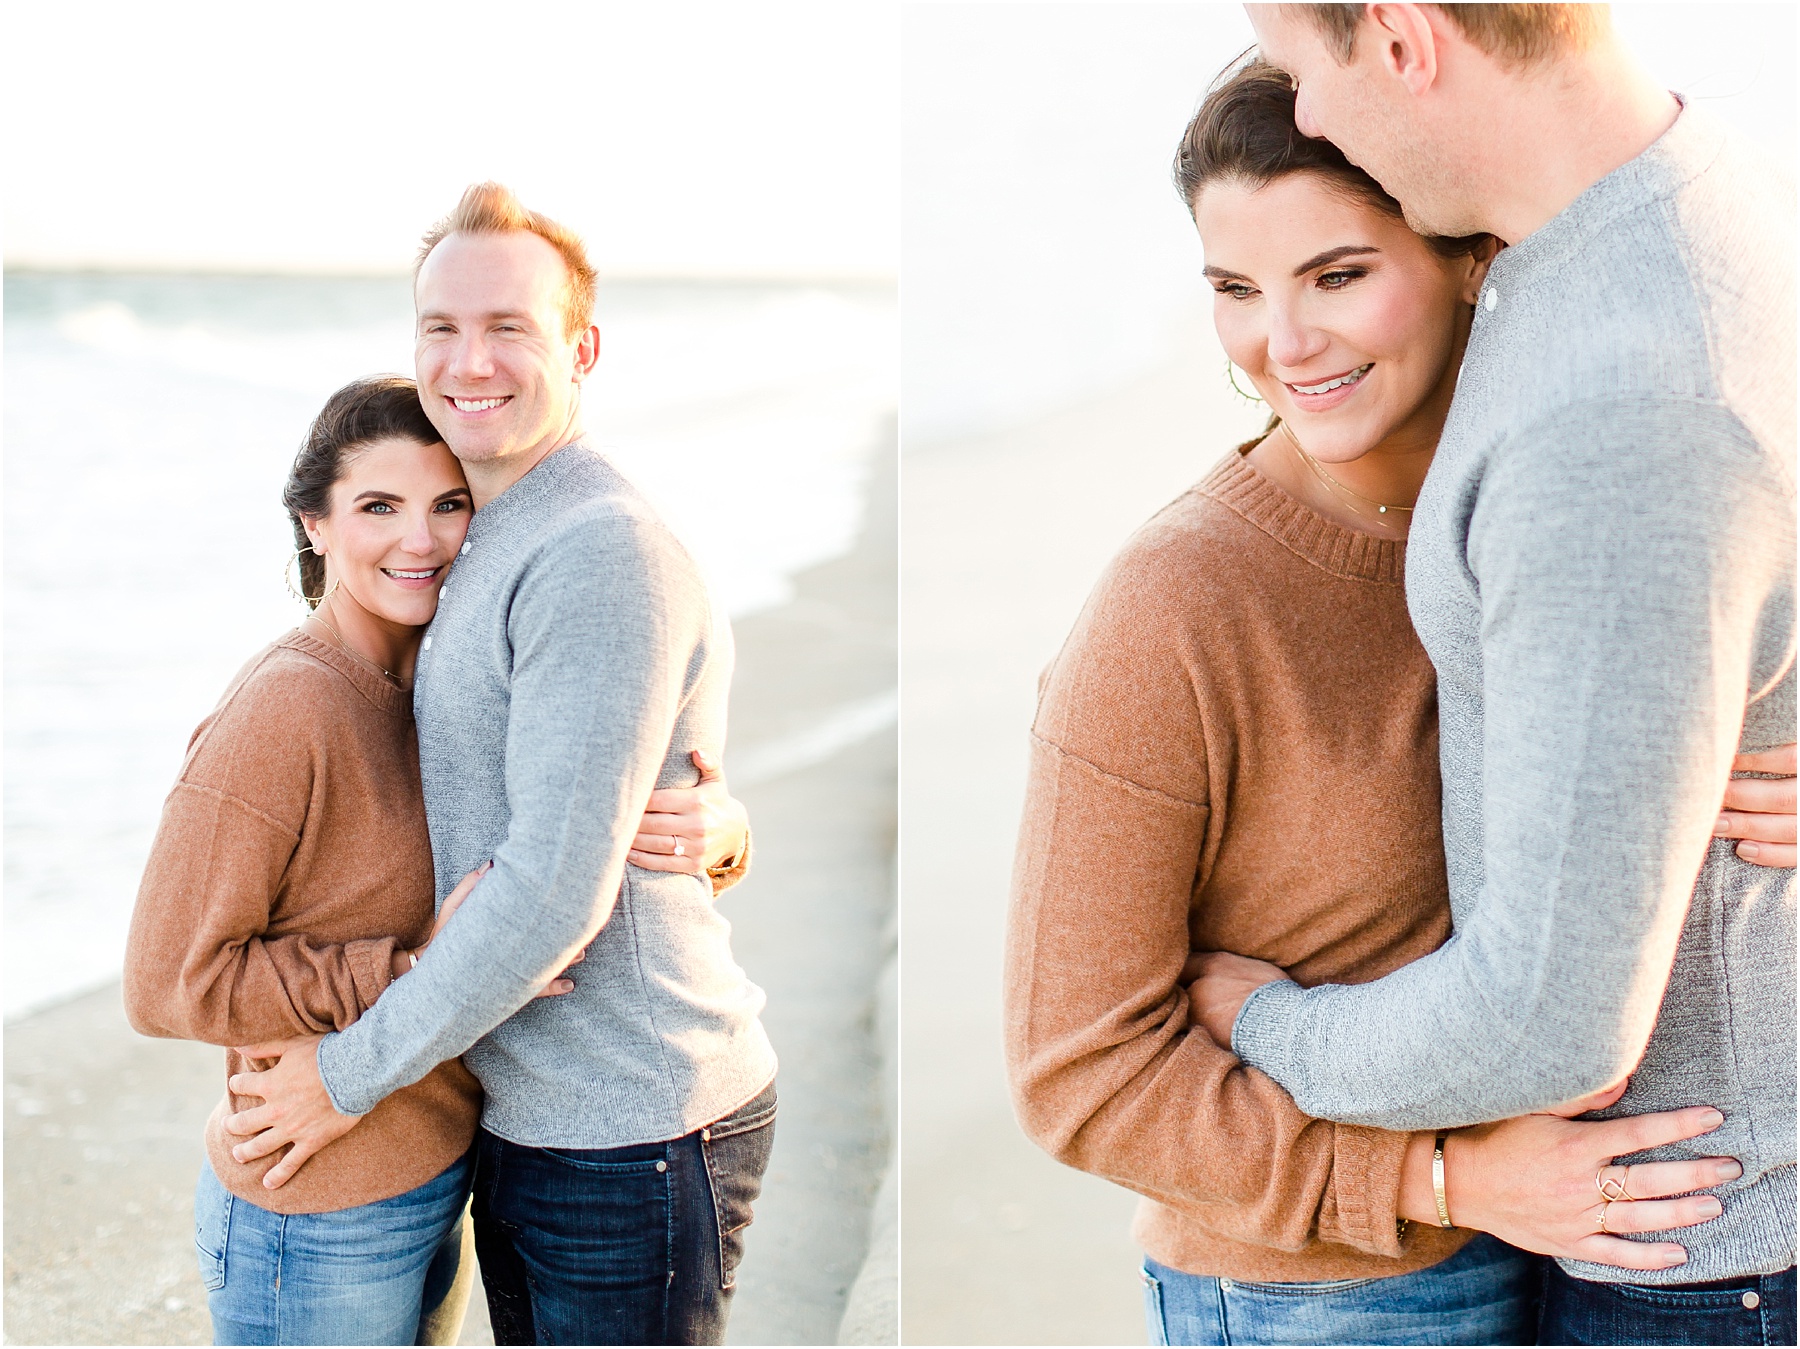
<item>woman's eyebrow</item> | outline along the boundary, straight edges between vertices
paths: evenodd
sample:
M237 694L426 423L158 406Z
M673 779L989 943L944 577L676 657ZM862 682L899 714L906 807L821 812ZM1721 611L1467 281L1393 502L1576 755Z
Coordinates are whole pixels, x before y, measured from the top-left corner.
M1203 268L1203 275L1209 278L1239 280L1249 282L1250 278L1217 266L1208 265Z
M356 495L353 501L361 501L367 499L395 502L401 502L405 499L397 494L377 489L368 489Z
M470 490L466 487L457 487L449 490L436 496L433 501L441 501L457 497L470 496Z
M1361 245L1345 245L1324 251L1309 259L1294 270L1293 277L1299 278L1316 269L1347 257L1362 255L1379 254L1381 250L1373 246Z

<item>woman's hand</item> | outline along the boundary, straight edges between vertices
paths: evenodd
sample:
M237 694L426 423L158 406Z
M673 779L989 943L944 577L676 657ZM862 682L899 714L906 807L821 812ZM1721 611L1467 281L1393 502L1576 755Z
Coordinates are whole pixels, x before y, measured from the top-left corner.
M1259 986L1289 977L1285 971L1271 963L1225 952L1204 952L1191 954L1182 971L1182 982L1187 984L1191 1018L1222 1048L1230 1049L1232 1028L1245 1001Z
M1741 859L1763 866L1793 868L1796 864L1796 746L1791 744L1773 750L1735 756L1732 766L1734 772L1758 772L1784 775L1778 778L1733 778L1728 784L1721 813L1713 835L1743 840L1735 850Z
M399 949L394 954L393 977L397 979L409 971L424 955L429 946L445 928L456 911L473 891L478 882L494 865L490 859L466 875L446 898L439 910L431 933L426 942L410 951ZM587 952L585 946L533 998L555 997L570 992L574 987L573 982L563 976L569 968L585 959Z
M1693 1193L1740 1177L1742 1165L1726 1157L1613 1166L1613 1157L1707 1134L1724 1122L1720 1112L1704 1106L1602 1121L1582 1121L1566 1117L1609 1105L1624 1092L1623 1084L1556 1109L1450 1133L1445 1146L1445 1192L1450 1217L1456 1225L1489 1232L1518 1247L1544 1254L1638 1270L1665 1269L1685 1263L1688 1253L1679 1243L1630 1241L1617 1234L1662 1232L1706 1222L1723 1212L1717 1196ZM1436 1225L1437 1215L1430 1179L1432 1135L1415 1135L1404 1166L1400 1215ZM1595 1179L1603 1169L1609 1192L1631 1196L1607 1203Z
M747 810L729 793L719 764L703 752L695 749L690 757L702 776L693 788L656 790L650 795L640 828L628 852L628 861L641 868L698 875L742 854L748 834Z

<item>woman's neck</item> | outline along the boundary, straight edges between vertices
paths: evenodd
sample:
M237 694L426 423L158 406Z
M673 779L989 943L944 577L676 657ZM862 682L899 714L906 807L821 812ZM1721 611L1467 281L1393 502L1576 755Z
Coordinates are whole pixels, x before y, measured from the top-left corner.
M338 592L326 599L309 617L324 630L325 638L395 679L403 687L410 687L424 628L395 623L371 612L345 594L340 587Z
M1247 460L1254 468L1311 509L1346 528L1384 539L1403 540L1408 536L1412 509L1430 466L1436 444L1396 438L1394 443L1383 442L1350 463L1324 464L1311 457L1285 426L1278 426L1247 453Z

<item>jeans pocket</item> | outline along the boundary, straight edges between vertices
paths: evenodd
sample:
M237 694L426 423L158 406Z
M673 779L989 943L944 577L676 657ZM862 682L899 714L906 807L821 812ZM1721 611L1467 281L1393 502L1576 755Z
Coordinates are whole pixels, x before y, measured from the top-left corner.
M749 1127L740 1127L736 1116L701 1131L700 1141L718 1230L720 1281L722 1289L732 1289L744 1246L743 1230L753 1222L753 1210L772 1151L774 1127L774 1109L772 1100L765 1111L758 1111Z
M1142 1281L1148 1343L1153 1346L1165 1346L1169 1343L1162 1298L1162 1287L1160 1281L1145 1268L1140 1268L1140 1276Z
M1365 1277L1323 1281L1287 1282L1260 1282L1232 1279L1225 1285L1228 1290L1236 1290L1276 1297L1304 1297L1336 1294L1374 1285L1379 1281L1377 1277Z
M226 1283L226 1256L234 1198L220 1183L209 1164L203 1162L195 1197L195 1243L200 1275L204 1286L209 1293L219 1291Z

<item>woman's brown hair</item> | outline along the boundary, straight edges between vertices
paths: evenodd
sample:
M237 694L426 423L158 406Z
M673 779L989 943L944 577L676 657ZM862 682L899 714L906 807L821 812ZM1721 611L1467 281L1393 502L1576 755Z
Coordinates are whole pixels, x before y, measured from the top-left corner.
M1209 90L1184 133L1173 166L1175 185L1191 214L1201 189L1215 181L1236 181L1256 188L1293 173L1312 173L1391 218L1404 219L1400 204L1363 170L1351 163L1331 141L1304 136L1295 123L1295 90L1288 74L1263 61L1252 48L1229 65ZM1478 234L1453 238L1425 236L1427 243L1443 257L1474 254L1491 236Z
M311 425L291 469L281 497L291 519L300 561L301 591L315 607L325 592L325 559L314 552L304 526L304 519L317 519L330 513L330 489L343 475L348 462L358 450L382 439L400 438L431 446L443 438L423 412L414 380L398 376L379 376L355 381L331 395Z

